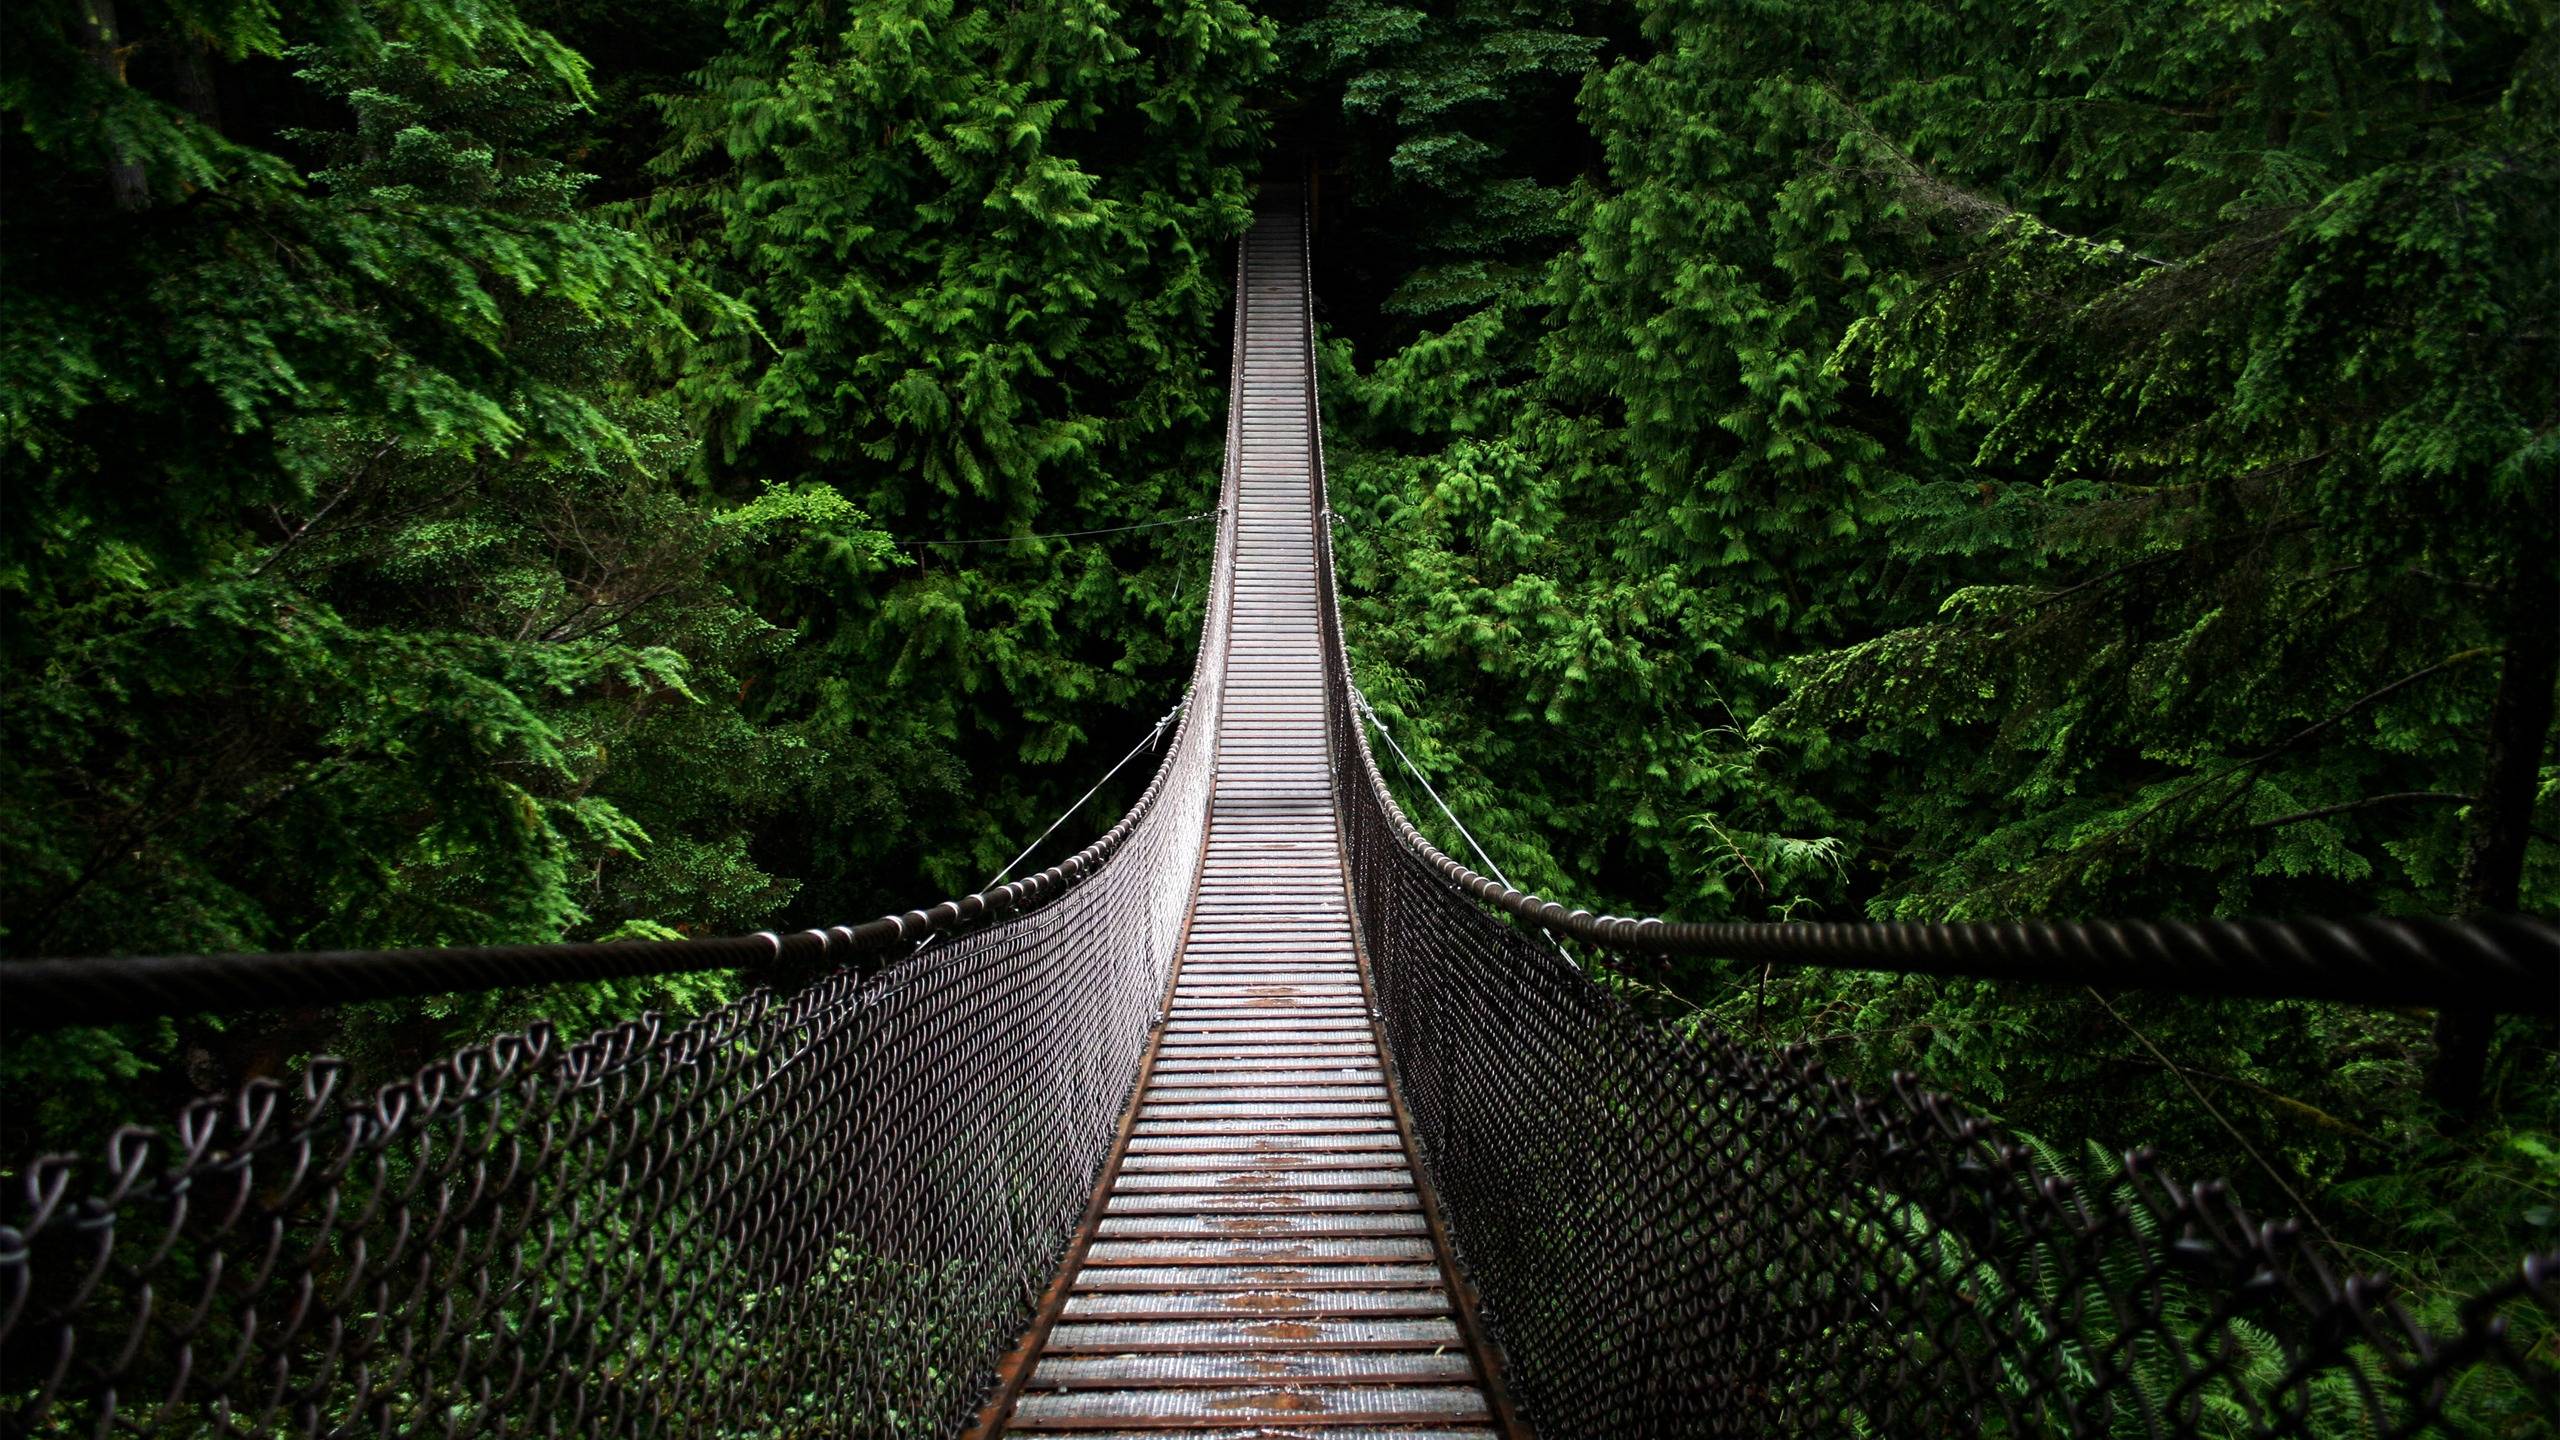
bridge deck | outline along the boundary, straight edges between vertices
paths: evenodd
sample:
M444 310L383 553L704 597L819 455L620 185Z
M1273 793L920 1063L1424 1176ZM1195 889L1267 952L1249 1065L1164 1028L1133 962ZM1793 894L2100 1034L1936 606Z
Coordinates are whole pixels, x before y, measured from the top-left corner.
M1492 1417L1387 1088L1353 939L1326 747L1312 491L1302 228L1295 205L1265 211L1247 241L1244 284L1236 575L1210 834L1167 1021L1141 1079L1137 1109L1036 1343L1003 1433L1017 1436L1187 1433L1199 1440L1320 1433L1332 1440L1391 1434L1407 1440L1483 1440Z

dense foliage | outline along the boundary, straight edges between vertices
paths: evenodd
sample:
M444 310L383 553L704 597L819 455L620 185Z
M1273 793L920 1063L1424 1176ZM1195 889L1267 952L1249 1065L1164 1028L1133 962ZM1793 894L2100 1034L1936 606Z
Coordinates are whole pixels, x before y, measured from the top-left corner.
M1371 698L1494 858L1521 884L1594 908L1720 917L1979 918L2552 909L2560 902L2560 774L2550 764L2560 460L2551 319L2560 312L2560 51L2547 6L1822 5L1654 0L1621 17L1553 15L1604 51L1569 105L1538 79L1492 75L1417 138L1351 125L1339 184L1436 225L1431 177L1408 154L1468 152L1483 174L1534 174L1577 132L1597 150L1561 206L1566 231L1525 278L1445 299L1424 325L1346 317L1328 381L1355 660ZM1839 973L1719 973L1669 977L1689 1005L1867 1076L1913 1068L2035 1132L2151 1141L2307 1210L2347 1240L2486 1271L2560 1233L2559 1076L2547 1021L2506 1026L2491 1059L2484 1122L2443 1127L2424 1090L2439 1048L2429 1017L2310 1005L2213 1005ZM1477 215L1347 259L1345 289L1397 268L1427 278ZM1386 13L1340 3L1307 26L1329 38ZM1331 95L1347 117L1371 104L1360 72Z
M1274 135L1315 161L1334 499L1361 683L1458 813L1517 881L1594 908L1748 918L2482 911L2560 907L2560 776L2550 753L2560 590L2560 50L2549 0L1822 6L1798 0L1381 0L786 3L350 0L278 11L224 0L36 0L1 20L7 205L0 209L0 808L0 943L13 955L684 934L839 919L982 883L1177 698L1199 612L1208 527L1174 524L1213 495L1227 256ZM2476 1114L2447 1115L2425 1087L2468 1042L2420 1015L1709 968L1625 983L1870 1076L1910 1067L2041 1134L2164 1143L2202 1168L2248 1170L2355 1243L2480 1265L2560 1234L2560 1072L2547 1023L2497 1030ZM718 977L62 1039L12 1053L4 1075L122 1073L173 1094L325 1044L389 1054L533 1010L580 1018L719 994Z
M8 183L0 274L8 467L0 573L10 684L0 699L0 912L13 953L295 948L725 932L871 912L984 879L1180 693L1207 528L1169 527L1098 545L904 546L905 538L997 538L1197 512L1213 491L1226 242L1241 226L1260 139L1247 88L1269 61L1267 28L1232 4L1055 10L699 6L339 4L280 19L265 7L147 3L19 6L7 23ZM400 1051L480 1030L507 1008L590 1018L719 993L726 979L698 977L515 1000L482 998L17 1046L11 1072L162 1069L169 1094L317 1046ZM598 78L580 49L623 65Z
M740 8L731 21L732 48L699 74L699 92L670 103L673 139L652 213L684 242L694 273L748 306L758 325L721 327L686 354L676 395L709 440L715 494L758 482L845 495L900 536L977 538L1107 529L1214 508L1228 241L1244 226L1261 137L1245 97L1269 61L1269 39L1249 11L1225 0L1003 8L917 3ZM825 749L810 804L769 838L832 918L881 908L871 869L892 864L939 895L976 888L1176 699L1206 573L1207 527L1144 532L1117 544L912 548L880 585L797 591L758 583L758 602L794 629L797 647L760 685L759 712L794 715Z

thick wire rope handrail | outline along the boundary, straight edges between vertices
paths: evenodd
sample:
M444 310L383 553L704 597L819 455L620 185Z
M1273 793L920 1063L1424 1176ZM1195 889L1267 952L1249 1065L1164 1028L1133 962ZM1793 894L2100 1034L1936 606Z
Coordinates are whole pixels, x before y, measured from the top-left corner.
M1157 798L1162 770L1118 824L1067 860L1010 884L1003 881L1135 758L1163 742L1166 726L1189 713L1189 699L1179 703L1044 832L977 891L939 904L858 924L733 936L659 940L160 956L46 957L0 961L0 1032L13 1036L183 1014L231 1014L264 1009L729 969L756 970L781 965L831 968L906 951L1038 910L1092 876L1121 849Z
M2267 999L2322 999L2371 1005L2457 1006L2545 1016L2560 1005L2560 925L2533 916L2300 918L2197 921L1982 922L1685 922L1597 915L1523 892L1498 874L1484 875L1440 851L1397 807L1363 742L1361 755L1402 839L1426 865L1485 905L1532 927L1615 954L1650 961L1681 957Z
M1187 695L1044 832L977 891L939 904L858 924L734 936L655 940L156 956L45 957L0 961L0 1033L15 1036L182 1014L232 1014L265 1009L730 969L840 966L903 953L1044 907L1095 873L1121 849L1158 796L1163 767L1119 823L1065 861L1007 885L1006 878L1139 755L1163 745L1168 725L1187 725L1193 699ZM1183 746L1188 728L1176 730L1168 756Z
M1473 834L1456 816L1449 805L1398 741L1364 694L1355 687L1350 691L1349 698L1354 709L1377 729L1409 773L1431 798L1444 817L1496 879L1508 888L1510 883Z
M1362 776L1377 789L1401 837L1427 865L1487 906L1555 937L1646 962L1679 957L2270 999L2323 999L2374 1005L2456 1006L2543 1016L2560 1006L2560 924L2525 915L2072 922L1691 922L1601 915L1548 900L1511 884L1406 753L1349 676L1347 656L1337 656L1347 710L1370 721L1491 875L1480 873L1438 849L1397 804L1361 730L1356 747Z

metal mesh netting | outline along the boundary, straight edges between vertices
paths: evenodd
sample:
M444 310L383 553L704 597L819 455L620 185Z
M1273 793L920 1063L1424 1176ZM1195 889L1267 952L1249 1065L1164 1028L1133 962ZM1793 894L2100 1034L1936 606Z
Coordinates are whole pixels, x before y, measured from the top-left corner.
M1187 897L1205 769L1198 746L1177 751L1164 792L1114 864L1041 910L929 948L868 977L846 970L788 997L762 991L687 1024L644 1019L572 1043L540 1028L467 1050L379 1093L347 1094L335 1063L313 1065L296 1094L267 1083L189 1110L172 1133L119 1132L100 1161L42 1161L9 1196L0 1245L8 1430L24 1433L826 1436L948 1433L964 1420L1073 1234L1154 1024Z
M843 1435L945 1432L977 1397L993 1348L1017 1329L1074 1228L1151 1026L1182 899L1145 885L1085 887L1024 920L935 949L866 981L846 972L786 998L763 991L685 1025L645 1019L571 1043L540 1028L465 1051L379 1093L348 1095L336 1064L314 1065L296 1094L266 1083L189 1111L173 1133L120 1132L100 1162L45 1161L9 1205L7 1399L15 1427L38 1434Z
M2409 1322L2382 1281L2352 1277L2291 1227L2252 1214L2221 1184L2183 1185L2145 1155L2081 1167L2009 1139L1945 1099L1909 1087L1865 1096L1801 1058L1765 1056L1711 1029L1692 1041L1653 1023L1419 863L1382 807L1353 805L1354 892L1397 1076L1462 1263L1505 1350L1509 1384L1542 1434L1599 1436L1904 1436L2545 1435L2560 1421L2550 1322L2560 1316L2560 1256L2527 1260L2509 1283L2471 1303L2454 1333L2428 1335Z

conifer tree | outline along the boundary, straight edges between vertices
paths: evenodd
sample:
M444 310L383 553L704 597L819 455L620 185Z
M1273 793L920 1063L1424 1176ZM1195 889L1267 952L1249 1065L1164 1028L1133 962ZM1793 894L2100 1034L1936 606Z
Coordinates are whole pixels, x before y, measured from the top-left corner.
M1230 243L1244 226L1261 137L1247 91L1271 63L1267 28L1231 0L1152 0L1007 8L956 0L890 0L847 7L799 3L738 9L729 48L668 111L675 133L657 214L704 274L752 307L755 323L712 332L690 355L686 404L710 437L709 479L722 493L765 482L829 487L904 539L978 541L1157 522L1213 507ZM881 582L780 601L800 644L758 697L763 714L794 717L835 758L819 785L832 800L786 845L812 876L842 876L845 889L815 891L816 914L878 906L891 891L974 889L1178 695L1206 575L1206 526L1061 542L909 547Z
M857 515L838 496L774 491L716 515L677 489L694 447L633 367L643 348L677 334L677 297L691 290L640 237L585 210L581 177L560 161L587 91L578 59L496 6L326 9L286 30L259 9L229 15L130 4L84 12L117 31L114 70L59 71L84 42L82 6L12 12L10 202L0 226L0 375L11 480L0 492L0 636L12 681L0 694L0 906L12 952L61 954L473 943L747 928L767 922L794 887L747 852L756 824L799 793L815 760L802 740L747 720L735 704L740 673L771 663L785 641L723 585L730 568L822 573L868 565ZM504 1000L478 998L356 1016L330 1044L361 1049L406 1026L433 1037L483 1028ZM534 998L554 1014L594 1017L718 990L716 977ZM314 1017L286 1046L322 1043L333 1020ZM41 1072L50 1051L34 1045L11 1058Z

